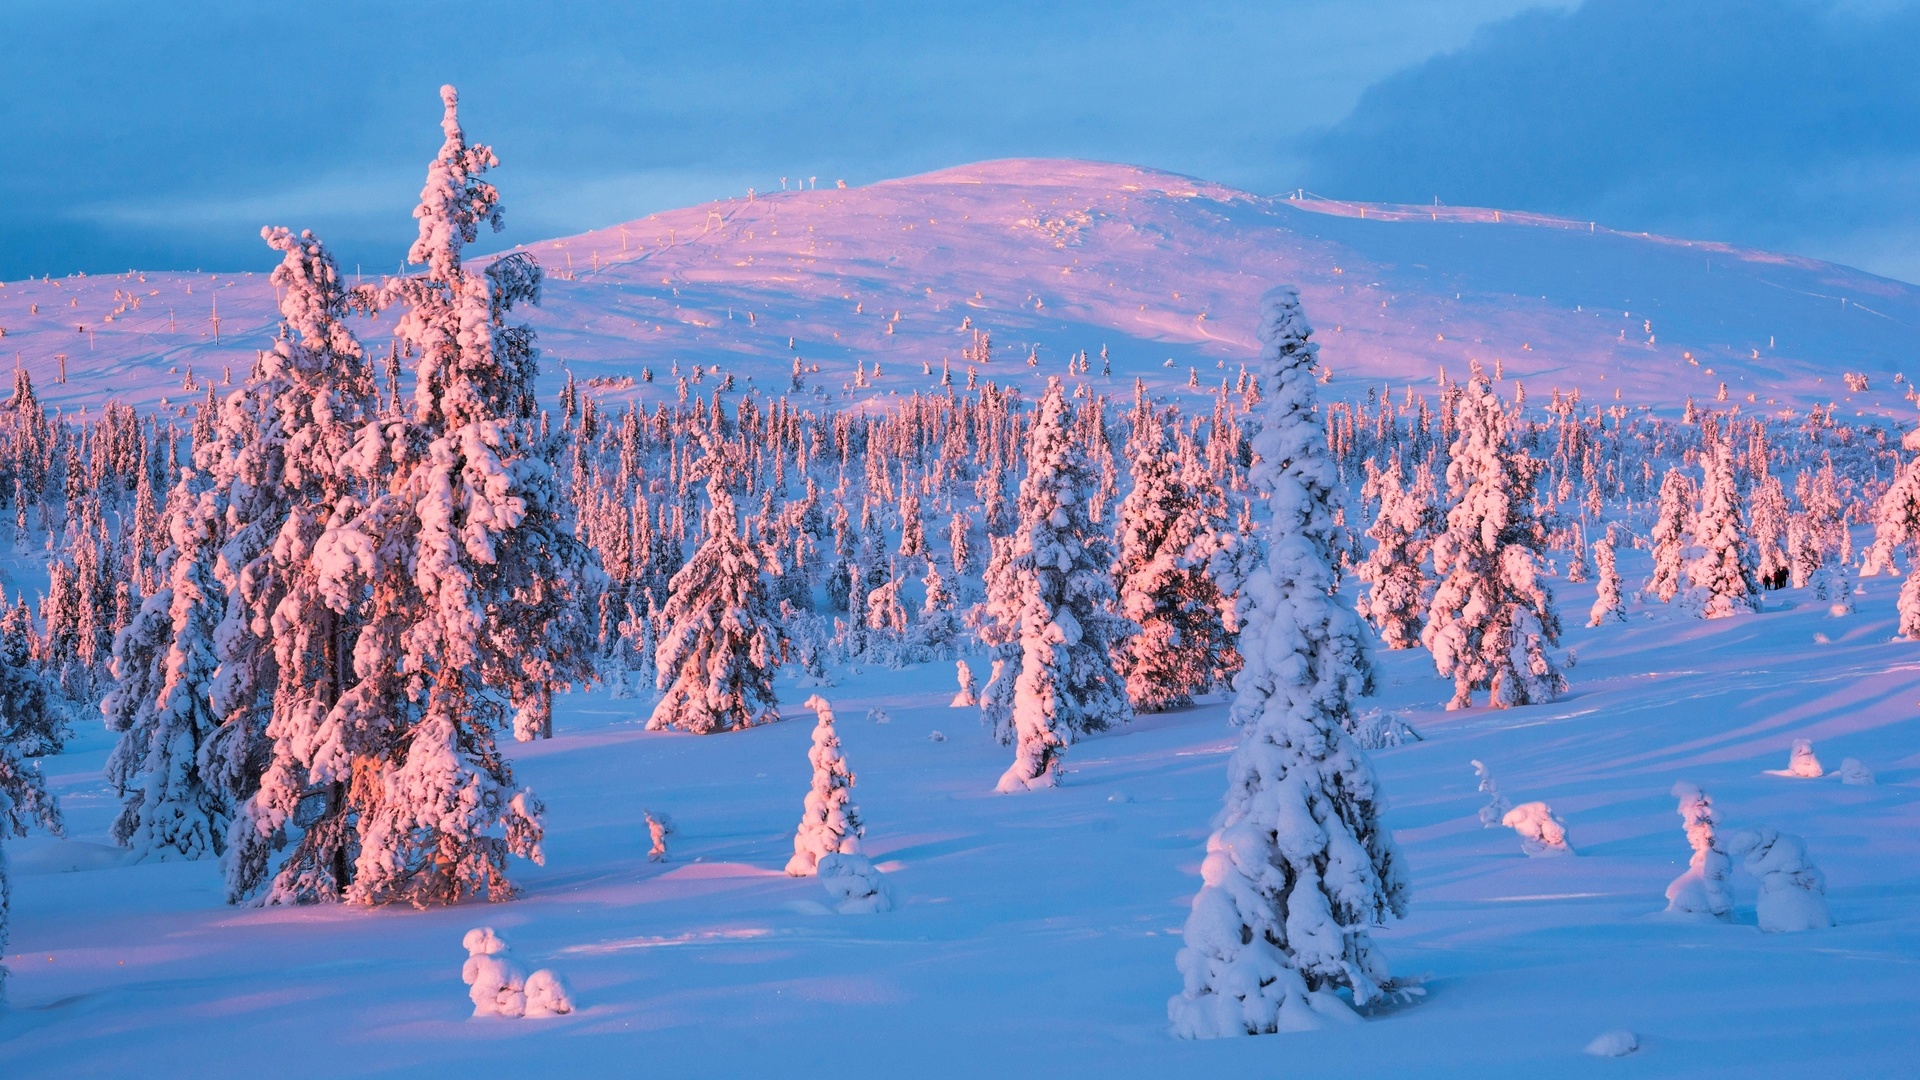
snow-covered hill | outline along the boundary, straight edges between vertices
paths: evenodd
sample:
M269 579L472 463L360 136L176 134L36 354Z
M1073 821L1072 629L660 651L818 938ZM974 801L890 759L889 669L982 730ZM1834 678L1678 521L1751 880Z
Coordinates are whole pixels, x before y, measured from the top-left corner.
M1157 390L1179 392L1196 372L1203 391L1251 357L1255 299L1275 282L1297 282L1335 378L1328 397L1360 396L1368 385L1432 384L1441 366L1458 375L1475 358L1523 381L1534 394L1579 387L1585 402L1679 407L1687 396L1710 401L1725 382L1732 402L1751 412L1838 402L1840 414L1908 418L1905 376L1920 376L1920 288L1843 267L1720 245L1614 232L1599 224L1453 207L1391 207L1249 195L1213 184L1124 165L1013 159L854 188L775 192L671 211L591 233L528 244L550 273L544 307L535 313L552 388L568 367L613 400L677 395L670 370L719 364L740 390L785 391L794 355L820 367L808 384L839 396L861 364L881 371L861 400L936 387L944 359L961 380L975 329L991 333L992 357L979 376L1034 387L1085 349L1096 380L1105 346L1117 389L1142 376ZM0 289L0 344L31 369L44 401L71 409L117 397L135 404L180 403L230 368L237 379L272 330L272 297L264 275L154 273L9 283ZM1847 372L1866 375L1869 389L1849 391Z

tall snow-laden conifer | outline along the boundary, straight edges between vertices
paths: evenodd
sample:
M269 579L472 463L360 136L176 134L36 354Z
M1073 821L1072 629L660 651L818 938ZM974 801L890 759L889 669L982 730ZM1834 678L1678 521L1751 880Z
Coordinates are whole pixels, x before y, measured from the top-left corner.
M220 669L211 700L223 724L207 754L241 805L229 835L226 871L230 899L252 896L268 878L275 850L292 843L265 899L274 902L338 900L347 889L358 850L356 827L368 793L349 790L356 761L373 761L387 750L388 726L342 704L356 682L353 652L366 623L368 534L346 527L379 488L342 466L380 410L373 372L346 320L373 298L347 289L332 257L313 234L268 227L262 237L283 259L270 278L280 294L281 329L272 348L261 353L244 387L224 403L216 436L229 461L228 538L220 559L229 602L218 636Z
M1406 649L1418 646L1430 585L1421 566L1438 516L1430 501L1431 483L1423 463L1420 479L1411 490L1403 487L1397 461L1379 473L1376 488L1381 505L1374 523L1366 532L1376 543L1356 575L1371 587L1356 607L1360 614L1370 621L1387 649Z
M1920 639L1920 454L1900 465L1893 480L1876 505L1874 541L1866 555L1862 576L1895 572L1894 554L1904 547L1909 568L1898 598L1899 635L1909 639ZM1909 450L1920 450L1920 434L1909 433L1903 441Z
M1508 436L1508 416L1477 365L1458 402L1446 481L1454 503L1433 546L1434 570L1441 578L1431 602L1422 639L1432 653L1439 673L1454 680L1455 690L1449 709L1466 708L1475 690L1490 690L1489 703L1498 708L1553 700L1566 686L1547 649L1558 642L1560 627L1551 597L1537 576L1546 532L1534 513L1533 486L1541 464Z
M521 738L545 734L553 688L591 673L582 602L590 566L559 495L553 464L556 445L540 434L533 393L537 356L532 329L506 322L516 304L538 301L542 275L527 254L505 255L477 273L462 264L461 251L484 223L502 227L497 191L480 176L497 162L491 150L465 141L452 87L442 88L444 146L430 167L416 215L420 230L407 258L425 272L386 281L380 299L403 309L394 329L399 350L416 361L410 407L364 426L342 466L376 492L346 515L337 513L316 548L326 591L357 595L364 622L355 637L352 681L333 710L364 753L357 756L341 741L326 744L324 778L347 778L356 853L344 897L357 903L441 904L476 895L501 900L514 894L505 867L509 854L540 860L541 805L530 791L516 790L494 735L510 725Z
M1253 441L1252 485L1266 495L1274 513L1265 558L1246 582L1247 615L1241 637L1245 657L1232 714L1249 731L1229 762L1229 786L1218 828L1209 839L1201 892L1195 897L1177 962L1185 985L1167 1004L1175 1035L1197 1038L1311 1029L1374 1002L1393 984L1370 940L1366 926L1405 913L1408 887L1400 857L1380 817L1381 797L1369 760L1346 731L1355 697L1370 690L1372 670L1364 624L1339 595L1334 565L1341 542L1333 511L1340 486L1313 404L1315 348L1294 291L1271 293L1261 323L1262 424Z
M0 638L0 1003L4 1002L8 969L4 961L10 934L10 882L5 848L7 839L25 836L28 828L36 825L57 835L64 835L63 822L56 799L48 792L36 762L30 765L26 759L51 751L50 735L60 729L60 718L52 712L48 692L37 675L28 669L25 642L13 631Z
M710 484L705 536L695 553L672 579L656 656L659 689L664 693L647 722L650 730L677 728L700 734L734 730L778 719L773 679L785 657L788 639L771 605L764 577L764 556L741 535L732 497L716 477Z
M1680 589L1686 553L1686 542L1693 491L1691 481L1675 466L1667 471L1660 486L1657 516L1651 531L1653 574L1646 587L1663 603L1670 602Z
M1610 525L1603 536L1593 544L1596 573L1596 599L1589 611L1588 627L1598 627L1609 621L1620 622L1625 620L1625 612L1620 590L1621 582L1617 568L1613 530Z
M1222 678L1225 657L1237 658L1224 619L1220 593L1207 568L1212 547L1205 499L1189 484L1169 450L1162 416L1139 389L1127 448L1134 485L1120 504L1115 522L1117 555L1113 570L1118 586L1118 611L1139 626L1139 632L1119 642L1113 657L1135 709L1155 711L1192 704L1194 694L1208 691Z
M1707 459L1699 511L1694 520L1693 542L1697 555L1686 567L1687 579L1695 594L1691 599L1703 618L1720 618L1757 610L1758 585L1751 551L1746 542L1739 495L1735 481L1730 445L1722 438L1704 455Z
M170 544L162 559L165 570L161 587L115 641L113 668L120 685L102 703L110 728L120 732L120 741L109 758L108 777L122 797L122 809L110 829L115 841L133 850L136 858L205 858L223 851L232 807L225 793L203 768L203 753L220 725L208 702L217 664L214 633L225 607L225 593L214 576L220 529L220 492L215 488L198 489L184 477L169 500L167 526ZM211 462L211 452L202 450L203 465Z
M1091 519L1090 503L1098 478L1072 428L1070 411L1059 377L1051 377L1026 442L1028 469L1019 489L1020 520L1007 547L1008 570L1014 586L1020 656L1011 710L1017 758L999 780L998 791L1013 792L1057 785L1064 748L1078 736L1127 722L1132 716L1123 681L1113 668L1110 651L1134 626L1115 612L1109 541Z

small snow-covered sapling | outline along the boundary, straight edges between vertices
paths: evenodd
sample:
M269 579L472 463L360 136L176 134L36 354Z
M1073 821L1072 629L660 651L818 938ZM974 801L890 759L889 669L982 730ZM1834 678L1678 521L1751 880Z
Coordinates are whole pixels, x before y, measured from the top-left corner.
M787 874L795 877L814 875L817 862L824 856L840 853L857 853L859 840L865 829L851 795L855 780L841 752L832 707L825 699L813 694L804 704L818 716L809 751L812 779L793 843L793 854L785 868Z
M671 817L663 813L657 814L649 809L643 812L650 833L651 847L648 853L649 861L658 862L668 861L667 837L675 831Z
M1731 858L1717 843L1715 831L1717 820L1710 797L1694 784L1679 782L1671 791L1679 801L1678 811L1683 820L1685 832L1693 850L1688 869L1667 887L1668 913L1703 914L1725 922L1732 918Z
M1834 924L1826 902L1824 874L1808 859L1803 839L1768 826L1752 829L1732 830L1720 836L1729 855L1742 858L1744 868L1759 881L1760 889L1756 904L1758 927L1765 932L1792 932L1830 927Z
M1813 749L1810 739L1795 739L1792 745L1789 766L1784 770L1772 770L1772 774L1800 778L1818 778L1824 776L1824 771Z
M950 703L950 707L958 708L967 707L974 707L978 705L977 682L966 660L957 660L956 665L956 673L959 686L959 690Z
M835 853L820 857L816 865L818 876L836 910L841 914L869 914L890 911L893 905L891 891L879 872L864 855L850 853Z
M1520 836L1524 853L1530 857L1570 855L1574 853L1568 843L1563 823L1554 816L1548 804L1538 801L1522 804L1511 809L1502 817L1502 824L1515 830Z
M544 969L528 974L518 959L513 956L505 939L489 926L469 930L462 941L469 954L463 966L463 979L469 986L469 995L474 1005L474 1016L537 1017L568 1014L573 1011L573 1004L564 980L553 971Z
M1484 828L1502 827L1504 815L1512 808L1510 801L1500 793L1489 768L1476 759L1471 761L1479 781L1478 791L1487 795L1490 801L1479 811L1479 817Z

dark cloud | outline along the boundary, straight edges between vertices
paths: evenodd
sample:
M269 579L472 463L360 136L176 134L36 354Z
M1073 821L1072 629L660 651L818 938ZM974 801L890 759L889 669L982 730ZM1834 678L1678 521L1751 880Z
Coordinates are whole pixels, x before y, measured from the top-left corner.
M1920 7L1910 4L1842 5L1784 0L1592 0L1569 12L1528 12L1482 29L1464 48L1425 61L1369 87L1349 117L1307 142L1304 182L1310 189L1345 198L1506 206L1599 219L1620 228L1666 231L1831 257L1920 281L1920 207L1912 196L1920 176Z

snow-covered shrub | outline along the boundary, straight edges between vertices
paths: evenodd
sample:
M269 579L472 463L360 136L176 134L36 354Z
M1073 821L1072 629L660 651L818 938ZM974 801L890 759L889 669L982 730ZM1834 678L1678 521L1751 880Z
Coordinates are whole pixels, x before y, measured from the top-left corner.
M1490 769L1475 758L1471 763L1475 770L1478 781L1477 791L1488 796L1488 803L1479 810L1479 818L1484 828L1502 827L1504 823L1503 819L1512 808L1512 804L1499 790Z
M1857 759L1849 757L1843 760L1838 771L1842 784L1857 786L1869 786L1875 783L1874 773Z
M1379 750L1422 741L1422 736L1403 719L1394 713L1379 709L1370 709L1355 718L1351 733L1357 744L1364 750Z
M462 978L469 987L469 994L474 1006L474 1016L521 1017L526 1013L525 983L528 972L509 950L508 943L491 928L475 928L464 935L463 944L469 954L463 966Z
M1803 839L1768 826L1752 829L1730 830L1719 837L1729 855L1743 859L1743 867L1760 882L1756 910L1759 927L1764 932L1792 932L1833 926L1825 895L1825 875L1808 859Z
M840 751L831 704L814 694L804 704L818 715L809 756L812 769L811 787L804 800L803 814L793 841L794 853L784 869L790 876L812 876L819 858L828 854L855 853L865 829L851 795L855 780Z
M667 838L675 832L673 821L669 815L646 810L642 812L649 830L651 845L648 855L649 861L658 862L665 862L669 860Z
M869 914L890 911L893 905L891 890L880 873L865 856L853 853L834 853L821 856L816 864L816 872L836 910L841 914Z
M506 941L491 928L484 927L469 930L462 941L469 954L463 966L463 979L469 986L469 995L474 1005L474 1016L539 1017L568 1014L573 1011L573 1004L564 980L552 970L542 969L529 974L517 958L513 956Z
M570 989L563 978L549 969L540 969L528 976L525 982L526 1017L533 1018L570 1014L574 1009Z
M956 674L959 688L949 705L954 708L976 707L978 703L977 682L970 667L965 660L957 660L956 665Z
M1688 869L1667 887L1668 912L1682 914L1705 914L1722 921L1730 920L1732 913L1731 858L1716 842L1716 817L1710 797L1695 785L1681 781L1674 786L1672 793L1679 801L1678 809L1692 852Z
M1571 855L1575 853L1568 844L1563 822L1554 816L1546 802L1535 801L1515 806L1502 817L1501 823L1519 833L1524 853L1531 857Z

